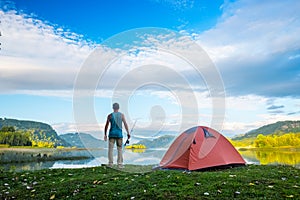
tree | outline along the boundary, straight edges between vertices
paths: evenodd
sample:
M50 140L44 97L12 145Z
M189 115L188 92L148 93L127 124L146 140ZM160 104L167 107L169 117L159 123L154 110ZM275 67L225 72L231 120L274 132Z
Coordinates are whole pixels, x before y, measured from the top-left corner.
M14 127L12 126L3 126L0 130L0 132L15 132L16 131Z
M283 135L279 135L276 133L274 134L265 136L261 134L258 135L254 142L255 147L282 147L286 146L286 147L290 146L295 147L299 147L300 145L300 133L288 133Z
M254 146L257 147L265 147L266 146L266 142L265 137L263 134L259 134L254 142Z
M0 144L7 144L11 146L31 146L32 142L31 144L30 136L30 132L20 131L10 131L13 129L3 129L6 130L11 130L9 131L5 131L5 133L2 129L0 132Z

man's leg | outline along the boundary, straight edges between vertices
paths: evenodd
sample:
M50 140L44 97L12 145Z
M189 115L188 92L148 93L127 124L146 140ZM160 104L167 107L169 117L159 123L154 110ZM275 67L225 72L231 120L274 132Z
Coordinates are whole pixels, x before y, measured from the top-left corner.
M123 140L122 138L118 138L117 140L117 144L118 156L117 161L118 167L122 168L123 166L123 161L122 148Z
M108 160L109 160L108 164L111 168L113 164L113 152L114 144L116 140L115 138L109 138L109 143L108 156Z

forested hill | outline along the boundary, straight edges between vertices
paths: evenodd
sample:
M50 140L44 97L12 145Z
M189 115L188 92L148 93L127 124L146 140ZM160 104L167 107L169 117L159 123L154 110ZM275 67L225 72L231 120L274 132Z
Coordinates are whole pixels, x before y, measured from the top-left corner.
M107 142L103 141L104 140L97 139L91 135L86 133L68 133L66 134L60 135L59 137L66 141L70 146L74 146L80 148L103 148L107 147Z
M300 132L300 121L280 121L275 123L266 125L259 128L251 131L245 134L234 137L232 140L240 140L248 138L253 138L258 137L256 136L260 134L264 135L268 135L276 133L280 134L284 133L288 133L292 132L295 133Z
M0 118L0 129L3 127L13 127L18 131L27 131L31 132L32 136L32 140L38 142L50 142L54 144L54 146L68 146L68 145L65 141L58 137L58 136L55 130L48 124L40 122L23 120L11 119L3 118L5 119Z
M152 140L146 139L139 141L138 144L142 144L146 146L148 148L164 148L169 147L172 141L174 140L175 136L169 135L165 135L161 136L157 138Z

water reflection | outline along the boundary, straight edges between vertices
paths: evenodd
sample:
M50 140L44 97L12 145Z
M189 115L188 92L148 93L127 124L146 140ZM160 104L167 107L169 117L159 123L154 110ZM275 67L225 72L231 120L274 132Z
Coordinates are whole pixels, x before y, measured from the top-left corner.
M246 150L244 151L239 151L240 153L247 162L247 163L251 163L265 165L279 165L277 164L284 165L290 165L295 167L300 168L300 151L295 151L297 150L291 151L286 151L280 150L276 151L272 150Z
M1 164L1 168L6 171L26 171L30 170L31 171L44 169L48 169L52 167L56 161L49 161L45 162L36 162L18 163L11 163Z
M87 155L89 154L93 156L87 159L73 160L45 161L39 162L17 163L19 162L13 163L1 164L1 168L8 171L16 171L33 170L61 168L79 168L101 166L101 164L107 164L108 161L107 156L107 149L90 149L92 150L81 151L72 150L72 155ZM247 150L239 151L248 164L276 165L277 164L290 165L295 167L300 168L300 151L277 151ZM123 152L124 160L124 164L145 165L158 165L160 161L167 149L125 149ZM117 152L114 148L114 163L116 163L117 157Z
M88 158L90 158L94 156L88 150L84 149L79 149L73 150L75 149L38 149L34 148L30 149L17 149L14 148L10 149L3 149L5 150L0 149L0 157L1 163L18 162L35 162L49 160L71 159L73 158L77 159Z
M50 161L20 162L6 163L1 165L1 168L7 171L11 170L12 171L37 170L44 169L67 168L79 168L100 166L108 163L107 155L108 151L107 149L90 149L85 151L81 150L80 151L74 150L72 151L72 155L75 156L81 155L80 156L86 155L84 156L90 155L91 158L86 159L74 160L66 160ZM123 152L124 160L124 164L145 165L157 165L160 161L167 149L124 149ZM15 151L13 154L9 153L6 154L6 161L9 159L16 160ZM117 151L118 150L114 149L114 163L116 163L117 157ZM9 157L10 154L14 157Z
M98 159L93 158L92 159L78 160L67 160L69 161L64 160L58 161L53 164L50 168L54 169L57 168L78 168L91 167L95 167L100 165L100 163L96 160Z
M126 151L130 151L134 153L143 153L147 150L145 149L137 149L131 148L133 149L126 149Z
M1 150L0 148L1 169L8 171L15 171L34 170L38 170L52 168L63 162L65 166L69 168L76 168L73 166L79 165L83 167L91 160L94 159L89 150L81 149L76 150L72 149L7 149Z

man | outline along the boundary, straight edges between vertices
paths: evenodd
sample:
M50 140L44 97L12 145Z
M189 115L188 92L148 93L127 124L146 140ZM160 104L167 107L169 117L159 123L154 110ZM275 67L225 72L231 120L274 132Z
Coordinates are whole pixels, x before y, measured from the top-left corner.
M122 149L123 139L122 126L122 122L124 123L125 129L126 130L128 139L130 139L130 134L128 128L127 122L126 122L124 114L122 114L119 110L119 104L114 102L113 107L113 112L107 116L107 119L104 132L104 140L107 141L107 132L109 124L110 124L110 128L108 138L109 136L109 143L108 158L109 162L107 166L112 167L113 163L113 153L114 143L116 143L118 152L117 163L119 168L123 168L123 160Z

